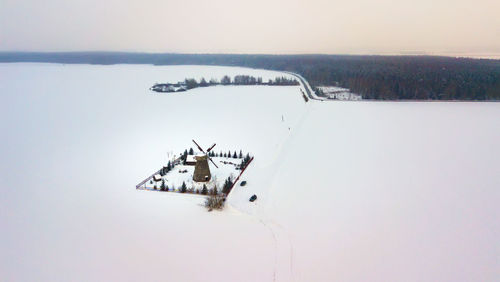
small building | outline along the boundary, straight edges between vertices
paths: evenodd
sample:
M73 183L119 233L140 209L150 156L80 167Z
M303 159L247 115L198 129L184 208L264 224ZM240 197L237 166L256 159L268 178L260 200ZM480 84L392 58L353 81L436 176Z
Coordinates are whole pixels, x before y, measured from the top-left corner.
M196 156L194 155L187 155L186 161L185 164L188 165L192 165L192 166L196 165L197 159L196 161Z
M153 180L156 182L158 182L162 180L162 176L160 174L156 174L153 176Z

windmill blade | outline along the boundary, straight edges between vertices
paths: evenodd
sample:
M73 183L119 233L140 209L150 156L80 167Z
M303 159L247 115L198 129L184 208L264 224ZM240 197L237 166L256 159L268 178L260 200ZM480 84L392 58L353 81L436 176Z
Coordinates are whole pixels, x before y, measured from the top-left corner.
M210 152L216 145L216 143L214 143L211 147L207 149L207 152Z
M192 142L194 142L194 143L198 148L200 151L206 154L205 152L193 138Z
M206 155L207 155L207 158L213 163L216 168L218 168L218 167L213 160L209 157L208 156L208 152L215 147L216 144L214 143L207 151L206 153L197 142L193 139L192 141L198 148L198 149Z
M218 167L213 160L209 157L208 158L213 164L217 169Z

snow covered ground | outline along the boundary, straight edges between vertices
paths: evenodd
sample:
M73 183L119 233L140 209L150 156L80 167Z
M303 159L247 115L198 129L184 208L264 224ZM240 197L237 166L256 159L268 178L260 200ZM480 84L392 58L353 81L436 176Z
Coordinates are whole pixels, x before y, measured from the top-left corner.
M120 65L105 66L39 64L0 64L1 122L0 156L0 275L6 281L368 281L496 281L500 276L499 209L500 165L500 103L340 102L304 101L299 87L236 86L200 88L187 92L158 95L146 90L157 81L177 81L185 78L243 74L266 77L284 75L278 72L225 67ZM203 199L192 195L135 191L135 185L165 163L169 152L182 152L193 138L202 144L217 143L218 148L239 148L254 155L255 159L245 173L246 186L235 186L224 211L208 213L202 206ZM258 194L258 200L250 204L248 197Z
M201 190L205 184L208 189L213 189L215 185L220 193L221 193L225 180L230 177L233 181L242 171L237 169L237 165L241 164L243 158L212 157L212 160L216 163L218 167L215 167L210 161L208 163L211 174L211 179L207 182L197 182L193 181L193 178L195 167L194 165L188 165L178 164L170 171L162 177L158 175L162 179L157 181L152 180L147 182L139 188L149 190L155 190L155 185L158 191L163 180L170 190L175 188L177 192L184 182L188 189ZM166 166L163 162L159 167ZM204 155L198 152L197 151L197 155Z

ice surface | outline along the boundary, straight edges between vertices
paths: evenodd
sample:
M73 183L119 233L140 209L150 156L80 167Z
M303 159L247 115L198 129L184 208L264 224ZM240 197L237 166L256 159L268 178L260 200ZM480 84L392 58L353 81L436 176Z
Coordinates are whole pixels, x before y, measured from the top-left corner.
M340 102L304 101L298 87L239 86L199 88L187 92L162 94L147 90L154 82L177 81L189 77L218 78L222 75L282 76L281 73L228 67L119 65L108 66L38 64L0 64L1 122L0 156L0 275L6 281L380 281L493 281L499 278L499 241L500 103ZM135 185L156 170L175 154L190 146L193 138L203 144L251 152L255 159L244 174L247 186L235 186L225 211L208 213L202 206L203 199L197 196L135 190ZM258 194L258 200L250 204L248 197Z
M215 142L220 149L238 149L260 156L251 164L260 167L272 162L276 148L289 133L288 127L305 106L298 87L237 86L200 88L181 93L158 94L147 90L155 81L178 80L188 77L229 74L256 74L255 70L221 67L198 67L194 66L162 67L134 65L103 66L39 64L0 64L1 121L0 160L0 272L3 280L28 281L206 281L218 278L228 281L259 281L272 280L275 262L273 234L256 219L229 208L223 212L207 213L201 197L135 190L135 185L166 163L168 153L175 154L192 145L191 138L207 146ZM258 71L264 78L283 73Z

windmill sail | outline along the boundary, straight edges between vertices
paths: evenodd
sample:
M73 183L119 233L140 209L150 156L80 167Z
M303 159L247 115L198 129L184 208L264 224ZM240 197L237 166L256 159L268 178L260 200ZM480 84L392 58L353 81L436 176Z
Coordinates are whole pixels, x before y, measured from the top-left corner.
M214 143L211 147L206 150L208 151L204 151L200 145L193 139L192 141L203 154L204 152L204 156L200 156L196 157L197 162L196 160L195 170L193 176L193 180L197 182L206 182L210 180L211 176L209 167L208 162L207 160L211 160L210 161L217 169L218 167L212 159L208 156L208 152L209 152L215 147L216 143Z

